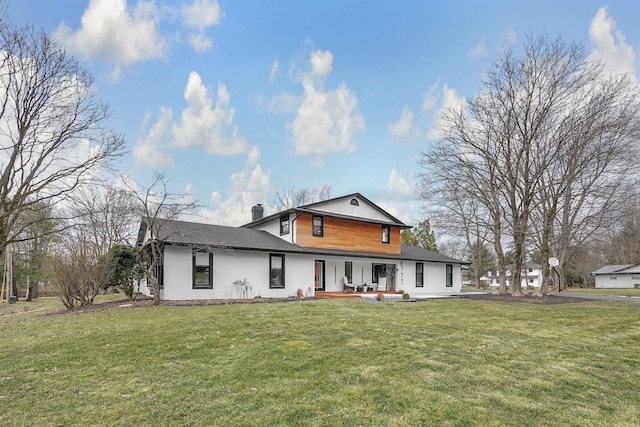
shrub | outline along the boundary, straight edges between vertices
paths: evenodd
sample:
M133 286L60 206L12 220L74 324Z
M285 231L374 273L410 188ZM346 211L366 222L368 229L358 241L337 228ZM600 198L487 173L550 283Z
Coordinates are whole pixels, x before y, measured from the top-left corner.
M410 299L410 295L408 293L404 293L403 291L402 295L402 299L406 300Z
M376 296L376 300L379 301L383 301L384 299L384 294L380 293L379 292Z

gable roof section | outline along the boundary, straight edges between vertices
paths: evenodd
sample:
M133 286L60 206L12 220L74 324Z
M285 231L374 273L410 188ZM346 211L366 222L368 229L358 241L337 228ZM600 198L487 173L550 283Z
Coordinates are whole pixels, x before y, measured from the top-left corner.
M618 274L627 274L638 273L640 272L640 268L633 268L639 266L632 264L625 264L623 265L608 265L601 268L593 272L592 271L592 275L597 275Z
M405 224L371 201L359 193L353 193L351 194L342 196L322 201L287 209L267 216L252 222L243 225L240 227L251 228L269 222L283 215L300 212L315 215L328 216L338 218L354 220L371 223L397 226L401 228L413 228ZM384 221L365 218L323 210L321 206L326 206L327 204L346 199L358 198L389 220Z

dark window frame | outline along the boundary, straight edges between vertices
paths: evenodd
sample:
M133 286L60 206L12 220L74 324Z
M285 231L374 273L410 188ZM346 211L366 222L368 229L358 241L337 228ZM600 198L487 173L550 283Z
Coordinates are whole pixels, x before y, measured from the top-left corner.
M355 206L359 206L359 201L356 199L354 198L350 200L350 205Z
M420 287L420 288L424 287L424 263L420 262L416 262L416 282L415 287Z
M269 289L285 289L285 254L269 254ZM274 280L277 277L274 277L274 272L278 270L274 270L274 261L275 257L281 259L279 268L280 272L279 276L280 284L274 284Z
M324 217L317 215L313 215L312 218L312 235L316 237L323 237L324 235ZM315 223L317 219L321 223L317 227Z
M453 287L453 265L451 264L446 264L446 287Z
M381 277L386 277L386 264L376 263L372 263L372 283L379 283L379 274L376 268L378 266L383 266L384 276Z
M382 243L387 244L389 244L391 239L390 238L390 226L388 225L382 225L382 234L381 239Z
M286 235L290 233L290 224L289 215L284 215L280 217L280 235Z
M213 253L201 250L193 249L192 252L192 289L213 289ZM203 267L207 269L208 280L206 285L197 283L198 269ZM208 264L205 266L204 264L200 265L197 264L197 253L208 253Z
M348 281L348 283L352 283L353 275L353 263L350 261L345 261L345 277L347 277Z

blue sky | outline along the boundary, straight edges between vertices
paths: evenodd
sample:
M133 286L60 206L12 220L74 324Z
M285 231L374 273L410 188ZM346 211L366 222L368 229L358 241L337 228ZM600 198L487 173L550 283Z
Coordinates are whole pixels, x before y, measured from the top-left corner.
M420 154L432 140L439 110L476 95L482 74L506 46L521 44L528 33L549 35L583 43L590 53L614 69L636 74L640 44L640 3L636 1L438 1L341 1L157 0L8 0L9 14L16 23L29 23L50 33L94 75L99 94L113 109L111 127L125 136L132 153L122 162L122 171L140 183L148 183L154 170L162 170L172 177L173 191L184 192L199 203L198 220L235 226L249 221L251 205L270 201L276 189L330 186L332 197L359 192L411 226L422 219L422 201L414 194Z

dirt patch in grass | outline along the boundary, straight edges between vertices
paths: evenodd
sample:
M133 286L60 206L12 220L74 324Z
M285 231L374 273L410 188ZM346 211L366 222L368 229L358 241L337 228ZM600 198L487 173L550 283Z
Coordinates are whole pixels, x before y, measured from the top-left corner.
M588 302L588 300L579 298L552 295L536 296L527 293L523 296L515 296L511 294L501 294L490 293L486 294L473 294L463 295L463 298L469 299L494 301L510 303L541 304L545 305L570 304Z

